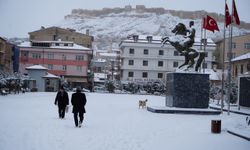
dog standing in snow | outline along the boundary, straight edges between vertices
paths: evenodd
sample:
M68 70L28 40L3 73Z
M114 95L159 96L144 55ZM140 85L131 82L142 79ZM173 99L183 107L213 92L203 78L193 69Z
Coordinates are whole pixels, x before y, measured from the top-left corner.
M148 100L147 99L145 100L139 100L139 109L142 108L142 109L146 107L146 104Z

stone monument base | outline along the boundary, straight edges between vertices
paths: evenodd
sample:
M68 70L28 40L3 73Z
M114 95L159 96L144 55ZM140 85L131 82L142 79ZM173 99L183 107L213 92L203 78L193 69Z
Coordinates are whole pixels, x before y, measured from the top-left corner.
M179 73L175 72L177 73L168 73L167 76L166 87L167 91L166 92L166 106L170 107L189 108L208 108L209 100L210 83L209 82L209 74L193 73Z

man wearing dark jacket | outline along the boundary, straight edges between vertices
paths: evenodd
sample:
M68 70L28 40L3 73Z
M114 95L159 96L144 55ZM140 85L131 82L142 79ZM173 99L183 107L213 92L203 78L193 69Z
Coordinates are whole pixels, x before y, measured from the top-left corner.
M76 93L73 93L71 98L71 102L73 106L73 111L72 111L74 114L74 119L76 128L77 127L81 127L81 125L83 121L84 117L84 113L86 112L85 109L86 101L87 103L86 97L84 93L81 93L81 89L79 86L76 91ZM78 122L78 115L80 119L79 124Z
M56 96L54 104L59 106L58 107L59 118L63 119L65 115L65 110L67 105L69 105L69 101L68 94L64 89L65 88L61 87Z

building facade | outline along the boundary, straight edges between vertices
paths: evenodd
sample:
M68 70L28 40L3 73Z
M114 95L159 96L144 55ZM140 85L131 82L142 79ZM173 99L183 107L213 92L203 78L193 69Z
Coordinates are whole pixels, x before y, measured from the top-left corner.
M76 86L87 86L87 73L91 57L92 57L92 50L88 48L78 45L72 42L60 41L32 41L30 42L26 42L19 45L20 51L20 73L27 73L27 70L24 68L34 65L41 65L48 69L49 73L56 75L62 78L68 82L72 88Z
M175 48L168 44L161 48L161 37L157 36L140 36L134 35L133 37L123 41L119 44L121 51L121 80L123 81L144 82L148 82L161 81L165 82L165 77L167 72L173 72L179 66L184 63L184 57L179 55ZM212 68L212 62L214 61L213 57L213 53L216 47L216 45L209 39L207 40L205 61L203 64L204 68ZM201 48L200 39L195 39L196 41L194 46L198 51Z
M236 36L232 37L232 59L250 52L250 34L245 34L247 35ZM220 69L223 64L223 52L224 42L225 44L224 62L225 66L223 67L227 68L228 63L229 41L231 39L227 38L224 40L223 40L216 42L217 47L216 50L216 60L219 64Z
M0 70L6 72L11 73L20 71L18 70L19 62L18 58L19 54L19 49L13 44L12 44L5 39L0 37Z
M232 58L232 71L233 71L232 75L233 79L237 80L239 76L244 76L242 75L250 74L250 52L245 54L234 58L233 60Z
M41 29L36 31L30 32L29 31L30 40L43 41L55 41L59 40L64 41L70 41L88 48L92 48L92 43L94 39L92 35L91 37L89 34L89 30L86 30L86 34L81 33L77 32L73 29L67 29L56 27L51 27L47 28L41 27Z

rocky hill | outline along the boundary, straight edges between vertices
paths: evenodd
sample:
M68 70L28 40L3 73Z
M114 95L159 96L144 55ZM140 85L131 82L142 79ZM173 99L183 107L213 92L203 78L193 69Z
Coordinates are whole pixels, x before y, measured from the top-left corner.
M94 36L97 49L108 49L111 43L115 43L116 45L123 39L132 34L163 36L164 35L172 35L171 31L177 23L181 22L187 25L190 20L194 20L197 33L196 34L197 38L201 35L202 15L208 14L218 21L219 29L222 31L213 33L214 32L207 31L207 37L216 40L222 39L223 35L224 22L223 24L224 17L222 14L210 13L203 11L183 11L167 10L163 8L147 8L142 5L137 5L135 9L130 6L126 6L123 8L104 8L101 10L95 10L73 9L71 14L65 16L64 20L55 25L62 27L74 29L79 32L85 33L87 31ZM250 32L250 23L246 23L242 21L240 26L234 27L234 31L233 35L241 35Z

